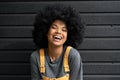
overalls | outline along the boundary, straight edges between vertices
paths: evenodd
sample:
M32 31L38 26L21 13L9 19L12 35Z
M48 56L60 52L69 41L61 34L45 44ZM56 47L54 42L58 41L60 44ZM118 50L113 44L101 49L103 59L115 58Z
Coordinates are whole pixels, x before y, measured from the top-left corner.
M72 47L70 46L68 46L65 52L64 59L64 65L63 63L65 72L69 72L70 70L69 69L68 58L70 50ZM44 49L40 49L40 73L45 73L45 62ZM63 76L58 78L50 78L46 76L42 76L42 80L69 80L69 74L67 74Z

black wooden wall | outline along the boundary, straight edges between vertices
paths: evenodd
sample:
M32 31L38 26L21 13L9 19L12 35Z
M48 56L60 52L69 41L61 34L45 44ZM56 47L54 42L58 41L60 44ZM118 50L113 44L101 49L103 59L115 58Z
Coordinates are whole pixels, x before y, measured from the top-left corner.
M81 54L83 60L84 66L84 80L120 80L120 1L113 1L115 0L111 1L62 1L59 3L70 4L78 10L79 10L81 15L83 19L87 25L86 27L85 38L83 42L79 47L79 49L78 49ZM30 65L29 61L30 55L34 49L34 45L32 41L32 33L34 17L35 17L37 11L45 5L55 3L54 1L50 2L51 1L44 1L46 2L40 1L31 1L31 0L28 2L0 2L0 80L30 80Z

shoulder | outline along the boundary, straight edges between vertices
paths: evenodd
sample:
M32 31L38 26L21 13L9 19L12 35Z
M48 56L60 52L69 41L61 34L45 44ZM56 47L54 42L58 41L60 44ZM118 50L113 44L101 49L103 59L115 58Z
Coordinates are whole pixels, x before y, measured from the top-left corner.
M69 60L80 60L81 58L80 54L78 50L72 47L69 54Z
M38 57L39 55L39 50L36 50L32 52L30 56L30 58L33 58L34 59Z
M78 50L72 47L70 51L69 55L73 57L80 56L80 54Z

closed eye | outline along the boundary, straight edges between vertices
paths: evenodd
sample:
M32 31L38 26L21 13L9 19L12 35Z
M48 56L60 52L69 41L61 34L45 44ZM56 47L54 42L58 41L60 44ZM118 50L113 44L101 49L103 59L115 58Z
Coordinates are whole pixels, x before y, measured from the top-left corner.
M52 29L56 29L57 28L56 25L52 25L51 27Z
M65 27L63 27L62 31L63 31L67 32L67 28Z

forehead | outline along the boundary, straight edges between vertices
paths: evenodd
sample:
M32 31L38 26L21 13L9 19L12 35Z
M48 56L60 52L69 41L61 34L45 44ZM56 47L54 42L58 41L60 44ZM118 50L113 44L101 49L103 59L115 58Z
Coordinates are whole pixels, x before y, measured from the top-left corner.
M60 20L55 20L55 22L54 20L52 24L55 25L59 25L65 27L66 27L66 25L64 21Z

